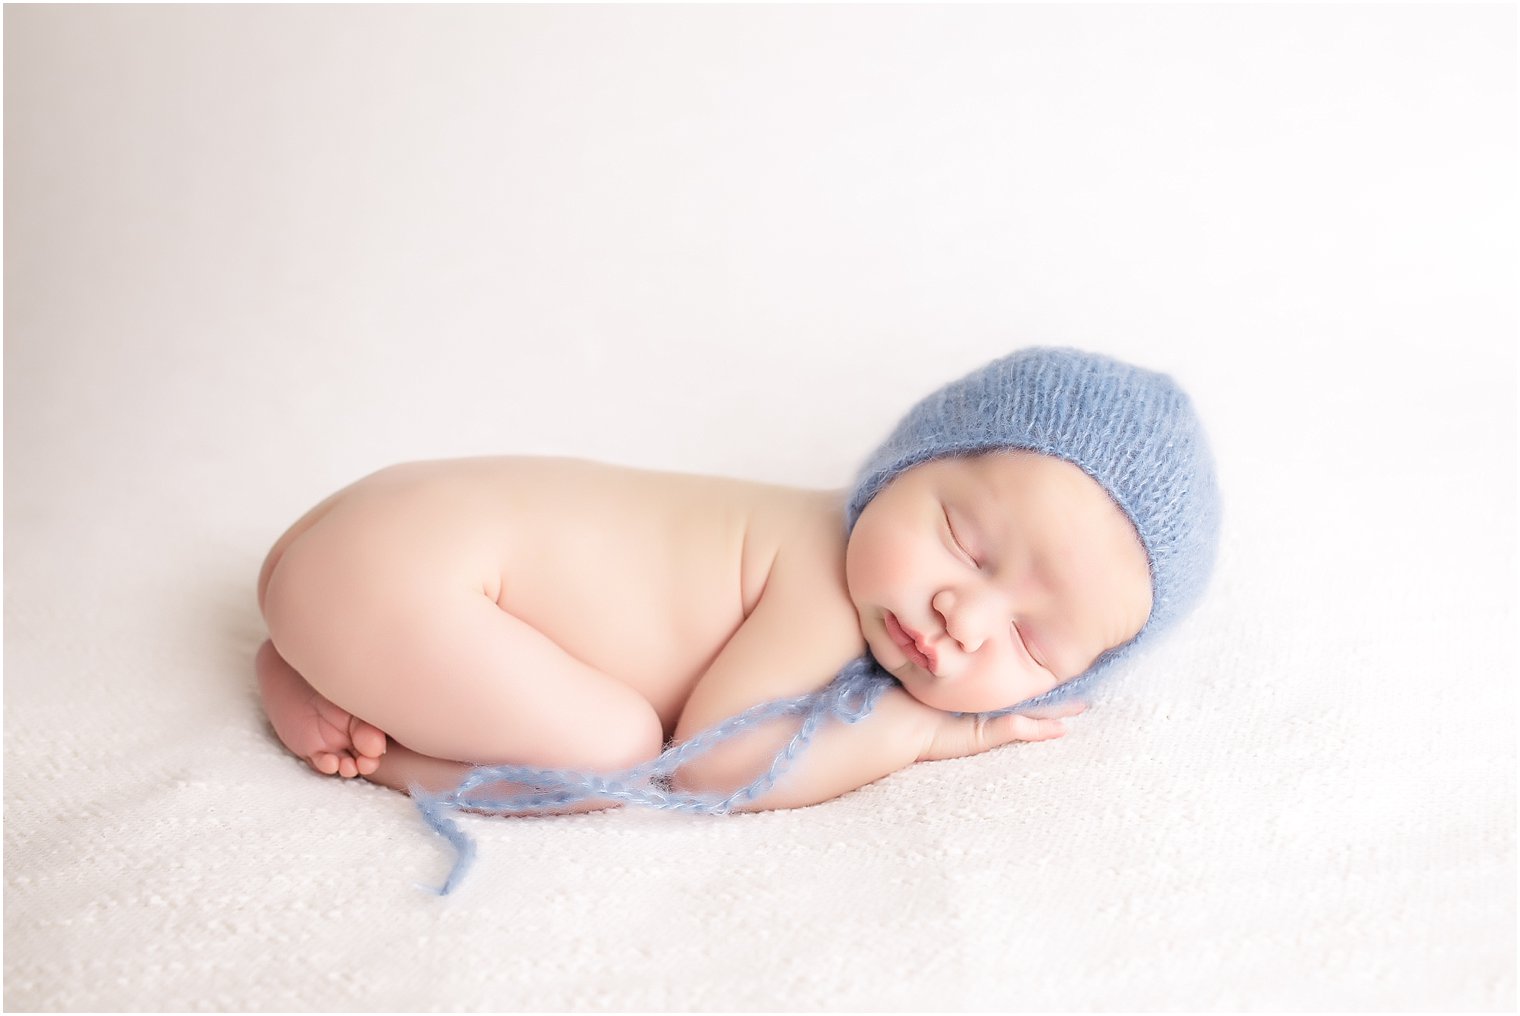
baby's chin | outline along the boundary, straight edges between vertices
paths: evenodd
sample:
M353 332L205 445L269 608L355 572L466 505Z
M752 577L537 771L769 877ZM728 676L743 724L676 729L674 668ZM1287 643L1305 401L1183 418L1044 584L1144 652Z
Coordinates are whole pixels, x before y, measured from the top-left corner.
M964 695L958 695L940 683L931 675L924 673L910 661L905 661L901 666L889 670L910 695L923 704L945 712L975 712L983 710L968 706Z
M975 713L992 711L1007 707L970 701L966 701L963 697L951 694L939 693L933 687L925 688L903 681L904 687L914 698L926 705L947 713Z
M969 693L966 689L949 687L932 676L924 673L911 662L906 662L901 667L889 671L912 697L926 705L944 712L955 713L987 713L1005 710L1043 694L1036 688L1014 701L1007 701L1005 696Z

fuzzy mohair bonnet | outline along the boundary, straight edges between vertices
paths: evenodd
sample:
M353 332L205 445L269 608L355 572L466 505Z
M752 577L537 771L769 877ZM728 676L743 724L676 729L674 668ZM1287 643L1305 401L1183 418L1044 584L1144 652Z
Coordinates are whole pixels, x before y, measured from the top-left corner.
M850 531L871 499L907 469L931 460L1017 448L1057 457L1078 466L1104 488L1133 525L1148 558L1153 596L1152 613L1135 639L1102 655L1088 670L1050 692L1001 712L1062 701L1088 689L1147 635L1170 625L1198 602L1212 569L1220 525L1220 501L1212 457L1200 422L1187 394L1168 376L1100 355L1067 348L1035 347L1009 354L937 390L913 407L862 468L845 510Z

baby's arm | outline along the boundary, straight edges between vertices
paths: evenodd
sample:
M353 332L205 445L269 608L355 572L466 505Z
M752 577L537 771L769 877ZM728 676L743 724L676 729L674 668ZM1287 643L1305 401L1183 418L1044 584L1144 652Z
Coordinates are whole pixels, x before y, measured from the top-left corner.
M774 564L760 601L700 680L685 707L674 736L682 741L757 703L814 692L864 649L854 608L846 595L819 591L827 578L807 555L809 547L785 547ZM1039 740L1062 735L1060 721L1013 715L988 722L972 716L958 717L923 705L898 686L885 693L871 714L854 725L831 719L822 724L809 745L770 791L737 809L749 811L806 806L828 800L865 785L918 761L970 755L1015 740ZM799 727L795 717L775 721L723 743L676 774L676 785L683 790L727 792L748 784L764 770Z

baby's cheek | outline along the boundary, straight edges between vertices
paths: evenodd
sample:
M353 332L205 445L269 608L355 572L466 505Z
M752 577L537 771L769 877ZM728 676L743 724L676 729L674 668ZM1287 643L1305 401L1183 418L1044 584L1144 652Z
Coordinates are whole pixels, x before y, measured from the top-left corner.
M1057 683L1049 674L1028 664L1011 646L998 643L988 643L977 656L976 669L977 685L988 695L984 709L997 709L1004 708L1047 691Z
M869 539L853 539L847 547L846 568L846 578L850 591L857 599L874 597L893 583L896 568L890 555L882 552L881 541ZM862 533L862 537L868 537L870 533Z

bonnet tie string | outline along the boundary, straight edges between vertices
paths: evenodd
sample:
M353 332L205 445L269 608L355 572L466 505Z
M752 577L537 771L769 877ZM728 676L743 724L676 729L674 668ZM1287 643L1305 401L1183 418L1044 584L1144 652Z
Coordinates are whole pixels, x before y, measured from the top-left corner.
M695 814L725 814L769 791L811 741L821 724L830 717L854 724L871 713L885 690L898 683L867 654L846 665L827 686L807 695L761 703L667 749L651 761L619 772L601 773L520 765L477 766L452 791L433 795L414 783L409 790L425 822L455 848L455 861L444 884L434 891L443 896L453 891L472 865L476 852L474 841L462 830L452 813L462 810L515 814L551 811L582 801L599 800ZM670 789L670 777L684 765L744 731L783 716L803 716L798 730L759 777L729 794L687 794ZM499 783L521 784L529 789L493 797L488 788Z

